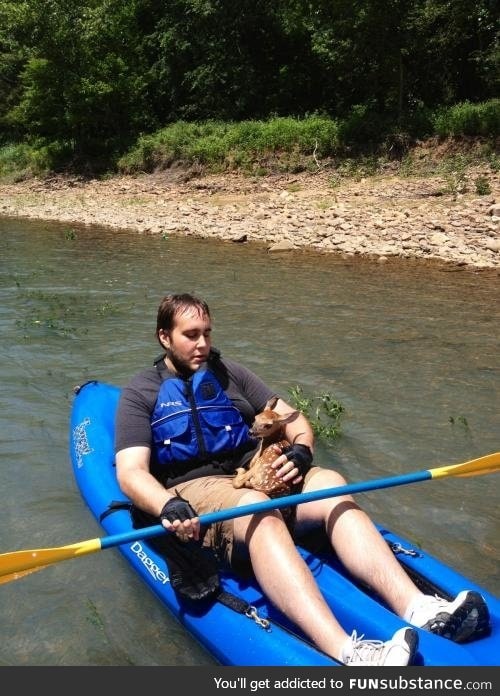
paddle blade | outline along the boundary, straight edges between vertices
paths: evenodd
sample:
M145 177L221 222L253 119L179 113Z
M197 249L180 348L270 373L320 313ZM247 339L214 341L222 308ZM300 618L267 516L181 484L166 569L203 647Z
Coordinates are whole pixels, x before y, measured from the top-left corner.
M5 575L0 576L0 584L6 584L13 581L20 579L25 576L36 572L48 566L40 566L26 570L12 573Z
M466 477L482 475L498 472L500 469L500 452L496 452L464 463L434 468L429 470L433 479L447 476Z
M101 550L101 540L98 538L62 547L25 550L0 554L0 584L16 580L49 565L62 561L71 559L79 556L89 554Z

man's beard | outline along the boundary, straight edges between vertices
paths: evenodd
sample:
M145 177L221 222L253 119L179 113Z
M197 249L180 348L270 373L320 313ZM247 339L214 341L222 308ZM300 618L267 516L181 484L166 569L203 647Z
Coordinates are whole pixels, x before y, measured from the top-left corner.
M189 377L195 372L197 368L194 369L171 348L166 348L166 355L172 364L176 372L180 375L185 377Z

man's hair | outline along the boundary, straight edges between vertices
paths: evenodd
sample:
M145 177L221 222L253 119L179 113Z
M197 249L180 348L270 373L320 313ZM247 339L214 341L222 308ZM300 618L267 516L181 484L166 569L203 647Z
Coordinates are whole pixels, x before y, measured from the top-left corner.
M171 294L164 297L159 306L157 316L156 336L159 340L159 330L169 332L175 327L175 317L190 310L194 310L203 316L210 318L210 311L207 302L187 293L182 294Z

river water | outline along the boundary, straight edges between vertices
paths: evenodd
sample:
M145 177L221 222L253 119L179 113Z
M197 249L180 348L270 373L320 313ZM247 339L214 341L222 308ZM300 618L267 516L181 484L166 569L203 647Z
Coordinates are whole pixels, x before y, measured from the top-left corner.
M340 470L351 482L395 475L461 462L500 450L500 298L498 274L433 268L413 263L386 264L305 253L268 254L264 247L182 238L149 237L132 232L0 218L1 298L0 428L1 552L69 544L103 535L75 488L68 452L69 417L73 386L93 378L122 385L160 352L153 335L158 300L167 292L192 291L208 300L214 319L214 343L224 354L245 363L290 401L290 390L298 385L309 398L328 392L345 407L341 437L331 442L318 439L316 461ZM0 587L0 665L212 665L213 660L165 611L114 549L53 566ZM492 475L465 479L449 478L371 492L358 497L375 520L414 541L496 594L500 589L500 529L498 476Z

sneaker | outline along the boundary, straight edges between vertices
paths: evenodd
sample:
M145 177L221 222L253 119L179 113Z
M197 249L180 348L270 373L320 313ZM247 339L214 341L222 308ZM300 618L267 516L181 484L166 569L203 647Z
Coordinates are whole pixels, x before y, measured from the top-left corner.
M414 625L458 643L463 643L487 635L490 631L489 611L483 597L477 592L464 590L452 601L448 601L438 596L425 595L414 602L405 616L405 620Z
M349 666L405 666L412 664L418 645L418 636L416 630L407 627L398 630L389 641L385 642L378 640L364 640L362 636L358 637L354 630L342 653L342 661Z

